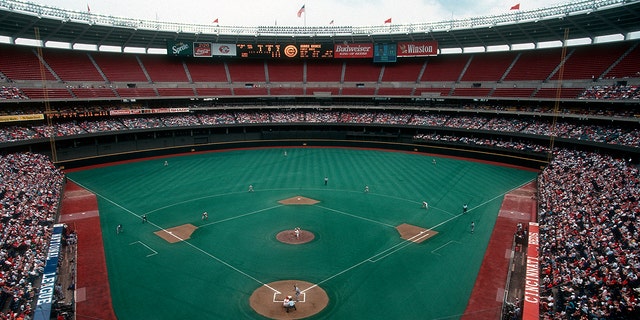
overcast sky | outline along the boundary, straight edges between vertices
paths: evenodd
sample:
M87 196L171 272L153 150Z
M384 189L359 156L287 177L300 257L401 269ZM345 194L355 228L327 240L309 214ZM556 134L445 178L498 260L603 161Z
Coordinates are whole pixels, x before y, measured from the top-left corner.
M264 26L276 24L282 26L326 26L333 20L335 26L370 26L383 25L385 20L391 18L393 24L403 24L431 22L516 12L509 8L520 3L520 10L524 11L571 2L564 0L252 0L92 0L33 0L29 2L70 10L105 15L148 20L159 20L171 22L203 24L212 24L216 18L221 26ZM305 12L301 18L297 17L297 13L304 4Z

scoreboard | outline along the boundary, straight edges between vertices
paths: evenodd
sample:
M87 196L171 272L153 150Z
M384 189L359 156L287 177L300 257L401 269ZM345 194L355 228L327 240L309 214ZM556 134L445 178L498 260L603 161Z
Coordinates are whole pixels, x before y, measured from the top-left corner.
M288 59L303 58L316 59L333 58L333 44L310 43L298 44L268 44L236 44L236 48L237 56L241 58L275 58Z
M398 57L419 57L434 56L438 54L438 43L434 41L420 41L389 43L312 43L228 43L173 41L167 41L167 54L175 56L212 58L225 57L264 59L278 59L283 60L306 59L310 60L319 59L348 59L352 58L363 59L371 59L377 63L395 63Z
M300 53L300 57L307 58L333 58L334 47L333 45L317 44L299 44Z

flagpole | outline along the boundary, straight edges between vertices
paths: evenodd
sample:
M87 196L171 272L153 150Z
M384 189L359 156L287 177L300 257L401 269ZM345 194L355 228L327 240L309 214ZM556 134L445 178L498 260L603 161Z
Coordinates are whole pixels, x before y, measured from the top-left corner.
M300 9L299 9L297 13L297 17L299 18L303 15L304 15L303 19L303 25L306 29L306 8L304 3Z

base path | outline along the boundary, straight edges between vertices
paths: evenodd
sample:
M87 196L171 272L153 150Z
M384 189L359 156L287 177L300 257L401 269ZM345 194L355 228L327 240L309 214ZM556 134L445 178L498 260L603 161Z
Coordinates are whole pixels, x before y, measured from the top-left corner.
M404 223L395 227L399 233L401 238L405 240L410 241L417 243L420 243L438 234L438 232L430 229L427 229L417 226Z
M154 232L158 236L170 243L174 243L182 241L188 240L197 228L197 227L191 224L182 225Z
M299 196L296 196L278 201L280 203L286 205L313 205L319 203L320 201L302 196L298 195Z

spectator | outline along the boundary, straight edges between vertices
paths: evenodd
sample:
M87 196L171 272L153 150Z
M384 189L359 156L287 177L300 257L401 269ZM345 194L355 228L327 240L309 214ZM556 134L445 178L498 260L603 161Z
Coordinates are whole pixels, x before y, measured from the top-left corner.
M570 318L575 319L625 319L640 318L639 282L640 263L638 238L640 213L640 185L639 170L624 160L593 153L562 150L542 173L539 178L540 267L542 280L541 297L546 297L541 304L544 319Z
M0 319L9 318L11 313L26 315L31 314L31 307L37 291L34 285L42 274L46 259L47 248L51 235L52 227L59 205L59 200L63 182L63 174L43 155L28 153L16 153L0 157L0 215L1 219L0 228L0 243L4 244L0 249L0 285L2 289L0 296L0 305L5 306L8 302L9 307L7 311L0 311Z

